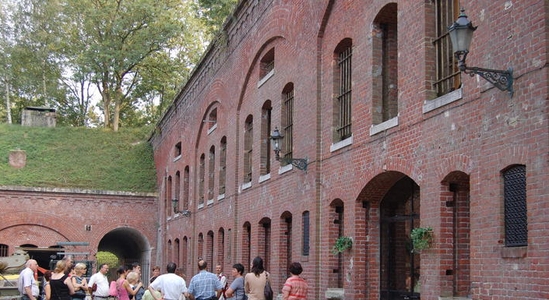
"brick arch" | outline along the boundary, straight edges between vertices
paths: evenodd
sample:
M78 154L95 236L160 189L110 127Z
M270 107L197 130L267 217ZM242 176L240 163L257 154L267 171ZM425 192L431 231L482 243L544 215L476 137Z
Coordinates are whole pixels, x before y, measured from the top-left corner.
M441 181L449 174L456 171L460 171L466 174L470 174L474 168L473 162L469 156L464 154L460 154L449 157L442 159L435 169L436 177L441 179Z
M530 152L530 148L522 146L512 146L499 151L497 157L500 171L501 170L508 166L515 164L519 164L526 165L531 161L533 157Z
M54 245L58 242L65 242L71 240L65 236L54 228L49 227L38 224L30 224L20 224L4 228L0 230L0 240L5 241L10 240L10 243L15 246L19 246L25 244L32 244L38 247L49 247ZM10 249L12 253L15 249Z
M392 157L381 161L376 167L381 171L368 182L367 182L358 195L354 204L353 210L354 210L355 238L353 242L353 250L355 258L353 274L352 293L360 299L373 299L379 297L379 282L371 282L371 278L377 279L380 273L381 267L379 259L380 221L380 203L390 189L401 180L407 177L417 185L413 178L402 172L414 173L416 178L421 178L421 172L415 169L413 165L406 160L400 158Z
M251 60L247 62L241 62L243 66L248 66L242 86L238 100L237 107L237 111L241 111L242 106L244 101L246 92L248 91L249 81L253 77L253 73L263 54L265 50L273 46L277 41L281 40L285 41L283 37L276 35L277 36L272 36L263 42L260 46L255 52L255 54Z
M14 212L12 213L2 215L2 221L0 227L0 240L7 241L7 240L12 241L14 237L10 236L6 236L6 239L2 238L2 233L14 227L21 229L21 226L32 229L38 229L45 233L48 231L54 232L58 237L62 237L64 241L75 241L80 240L84 237L77 233L75 226L58 226L61 224L65 224L70 222L70 218L62 218L53 214L37 212L34 212L30 219L28 212ZM32 243L41 246L50 246L58 241L45 239L41 238L45 243Z

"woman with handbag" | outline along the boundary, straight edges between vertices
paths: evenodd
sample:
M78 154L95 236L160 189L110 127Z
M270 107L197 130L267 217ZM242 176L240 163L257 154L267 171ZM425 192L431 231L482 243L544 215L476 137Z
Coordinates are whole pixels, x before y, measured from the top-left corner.
M73 300L82 300L86 298L86 292L88 289L86 278L83 277L87 268L85 264L83 263L77 263L74 268L75 275L71 276L72 285L73 285L75 292L72 296L71 296Z
M266 298L267 285L270 290L270 284L268 281L268 272L264 268L263 263L263 259L260 257L256 257L252 262L251 272L246 274L245 279L245 290L249 300L272 300ZM272 289L271 291L271 298L272 296Z

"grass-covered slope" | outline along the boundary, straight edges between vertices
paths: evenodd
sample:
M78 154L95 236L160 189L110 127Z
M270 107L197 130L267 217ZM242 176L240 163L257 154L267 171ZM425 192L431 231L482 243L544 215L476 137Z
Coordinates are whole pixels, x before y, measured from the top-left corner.
M68 188L136 192L155 192L156 178L152 149L147 142L147 138L150 132L150 128L133 129L125 128L116 133L111 130L101 129L63 127L50 128L0 124L0 186L14 186ZM15 169L9 165L9 154L11 150L24 150L27 158L25 168Z

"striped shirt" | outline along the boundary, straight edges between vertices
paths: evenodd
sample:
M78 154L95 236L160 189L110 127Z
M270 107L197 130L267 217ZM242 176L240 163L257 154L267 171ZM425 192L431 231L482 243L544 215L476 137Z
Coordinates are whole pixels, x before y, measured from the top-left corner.
M290 276L286 281L282 290L284 294L284 292L288 292L289 294L288 300L293 300L306 299L308 290L308 285L306 281L300 277L298 276Z

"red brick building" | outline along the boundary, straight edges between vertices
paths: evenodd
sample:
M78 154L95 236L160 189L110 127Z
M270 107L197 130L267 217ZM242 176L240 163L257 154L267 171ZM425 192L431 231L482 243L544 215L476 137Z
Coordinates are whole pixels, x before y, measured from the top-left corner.
M143 278L148 278L150 268L157 263L157 229L154 225L156 216L157 194L54 188L4 187L0 188L1 215L0 230L0 256L9 256L19 249L27 250L31 258L35 258L41 267L49 269L51 256L59 253L72 254L76 260L96 260L95 254L99 251L106 251L117 255L121 262L128 264L139 262L143 267ZM112 266L111 274L114 279L116 266Z
M233 263L242 262L247 268L254 256L264 257L275 291L280 291L288 274L287 264L300 260L311 288L308 299L421 299L549 299L549 243L547 237L549 220L548 184L547 50L549 2L541 0L505 1L480 0L372 1L326 0L302 1L289 0L241 1L164 117L151 138L157 167L161 214L159 221L163 263L171 259L184 267L188 278L196 272L196 258L203 257L213 266L220 263L228 275ZM458 17L461 6L476 27L466 66L505 70L513 68L513 97L478 75L470 77L460 71L447 34L448 28ZM415 227L432 228L432 246L422 251L413 251L410 235ZM280 161L276 159L269 137L276 128L282 133ZM352 238L352 247L336 255L331 250L340 235Z

